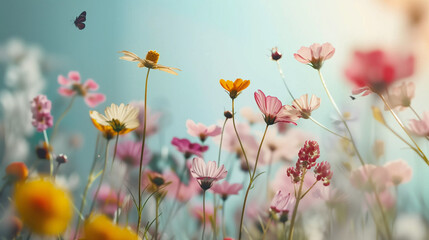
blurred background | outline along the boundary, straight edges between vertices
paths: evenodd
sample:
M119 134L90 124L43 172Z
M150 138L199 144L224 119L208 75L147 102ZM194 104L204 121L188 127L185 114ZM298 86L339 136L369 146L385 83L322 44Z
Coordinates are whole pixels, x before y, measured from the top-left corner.
M293 55L301 46L329 42L337 49L333 58L326 62L322 70L329 87L341 109L352 114L357 120L351 123L363 156L370 158L375 140L383 140L386 147L382 162L403 158L414 168L412 181L400 186L397 202L399 211L412 216L419 213L428 221L429 215L424 204L429 204L428 167L398 140L372 119L371 105L381 105L375 96L350 98L352 87L343 73L355 50L381 49L414 55L417 62L415 72L410 78L417 86L413 106L419 114L428 111L429 70L426 66L429 59L429 2L425 0L319 0L296 1L268 0L248 1L243 0L191 1L54 1L19 1L3 1L0 10L0 100L1 170L12 161L24 161L31 165L37 158L34 153L36 145L43 141L43 135L32 129L29 101L39 94L46 94L53 103L54 120L64 111L70 100L59 95L57 77L72 71L79 71L83 81L92 77L100 86L99 92L104 93L108 99L94 109L101 112L112 103L117 104L143 100L146 69L137 68L136 64L120 60L118 51L129 50L143 58L150 49L160 53L159 64L182 69L178 76L152 70L149 80L148 105L152 110L162 113L159 132L147 141L152 152L176 153L170 142L173 137L188 138L185 122L189 119L209 125L223 123L223 111L231 109L229 98L219 84L220 79L248 79L252 82L237 100L237 109L247 106L258 112L252 93L259 89L282 100L283 104L290 104L291 100L282 82L275 62L270 59L271 48L278 47L283 56L280 63L292 92L296 97L306 93L318 95L322 100L321 106L312 116L330 128L334 128L335 113L319 81L317 72L295 60ZM72 190L76 199L81 195L92 161L97 132L89 118L89 108L79 97L61 124L58 139L63 140L54 149L69 155L69 162L63 169L67 183L76 182ZM299 120L297 127L320 141L322 160L337 161L336 167L341 168L341 159L336 159L331 142L336 139L310 121ZM86 28L81 31L72 22L83 11L87 12ZM209 139L210 150L205 154L206 160L216 160L218 145ZM414 115L406 111L399 115L406 124ZM428 143L424 138L418 140L424 152L429 154ZM240 205L243 193L233 199L231 205ZM264 129L260 125L252 127L257 134ZM232 179L240 182L244 177L237 173ZM394 122L386 112L386 118L393 126ZM238 116L239 121L245 121L244 117Z

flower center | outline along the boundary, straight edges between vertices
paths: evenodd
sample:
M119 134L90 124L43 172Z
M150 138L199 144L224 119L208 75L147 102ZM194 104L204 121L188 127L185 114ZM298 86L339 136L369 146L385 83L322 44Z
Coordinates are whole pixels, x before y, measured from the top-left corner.
M72 87L72 89L78 93L79 95L84 96L85 96L87 91L86 90L81 84L73 84Z
M111 125L111 126L115 132L119 132L124 129L125 129L125 124L121 123L120 121L116 119L111 119L113 120L107 122Z
M158 61L159 57L159 53L155 52L157 51L152 51L152 50L148 52L146 56L146 60L148 60L154 63L155 65Z

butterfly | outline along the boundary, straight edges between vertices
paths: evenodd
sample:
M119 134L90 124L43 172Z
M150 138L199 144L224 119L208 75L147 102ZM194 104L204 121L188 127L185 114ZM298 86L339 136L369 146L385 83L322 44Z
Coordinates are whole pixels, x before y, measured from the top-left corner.
M86 20L86 11L84 11L77 17L76 18L74 22L75 26L80 30L84 29L85 28L85 24L84 23Z

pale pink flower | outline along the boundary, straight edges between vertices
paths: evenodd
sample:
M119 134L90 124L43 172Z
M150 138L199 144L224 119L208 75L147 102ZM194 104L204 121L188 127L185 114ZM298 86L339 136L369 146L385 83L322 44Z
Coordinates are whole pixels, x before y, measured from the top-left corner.
M202 154L208 150L208 146L204 146L197 143L192 143L188 140L184 138L182 139L178 139L180 138L173 137L171 144L176 147L176 148L179 152L183 153L186 159L187 159L193 155L195 155L202 158Z
M388 99L391 107L394 108L398 108L399 111L405 110L406 108L410 107L411 103L411 101L414 97L415 93L415 83L411 82L406 83L404 82L400 85L394 86L390 89L389 90ZM388 110L387 106L385 106L385 110Z
M270 209L275 212L278 213L288 213L290 209L289 205L292 204L293 204L294 200L290 193L286 194L281 192L281 190L278 190L271 202Z
M215 125L208 126L208 127L201 123L196 124L193 120L188 119L186 122L187 131L189 135L197 137L199 137L202 142L204 142L205 141L207 137L211 136L213 137L218 135L221 133L221 129L219 126Z
M173 172L168 172L164 174L165 181L170 182L170 184L166 186L167 196L181 202L186 202L193 198L195 196L199 195L200 191L201 193L201 188L198 182L194 178L190 178L188 183L187 185L181 181L177 175Z
M130 166L139 166L140 163L141 153L142 146L140 142L129 141L126 141L119 143L117 147L117 157L125 163ZM150 161L152 157L152 155L148 147L146 146L145 145L143 156L143 165L147 165Z
M412 177L413 171L411 167L409 166L407 162L401 159L400 159L393 161L389 162L384 165L384 169L385 167L389 173L390 178L392 183L396 186L402 183L405 183L410 181Z
M244 118L248 120L250 124L254 124L256 123L263 122L263 116L258 112L252 111L254 110L250 107L243 107L240 111L240 113Z
M116 211L118 207L118 204L120 207L124 203L125 195L124 193L113 189L108 185L103 184L100 188L99 192L96 196L95 200L101 212L110 216L113 216Z
M190 210L192 216L201 224L201 223L205 222L207 228L212 226L211 222L214 217L214 208L212 204L208 203L206 203L205 206L205 221L203 221L204 212L202 204L193 205ZM219 221L219 217L218 219L219 213L216 220L217 224Z
M301 47L294 55L295 59L302 63L307 64L314 68L315 69L320 69L322 66L325 60L329 59L333 56L335 52L335 48L329 43L325 43L321 45L317 43L313 43L310 47Z
M414 119L410 120L410 122L409 127L410 131L419 136L429 137L429 111L423 113L423 116L421 120L416 120Z
M350 178L352 185L358 189L371 192L375 190L379 192L384 191L389 184L391 180L389 172L386 168L370 164L365 165L360 167L352 171Z
M227 173L225 169L224 165L223 165L218 168L216 162L214 161L209 161L206 165L205 161L201 158L195 157L193 160L191 170L191 174L198 182L203 190L205 191L211 188L213 184L213 183L226 177Z
M162 115L160 112L155 112L147 106L146 127L146 137L154 135L159 129L160 121L160 119ZM143 135L144 121L144 102L142 101L140 102L132 102L129 104L139 109L138 119L140 124L138 128L134 130L134 133L141 139Z
M37 131L41 132L53 126L53 118L51 114L51 105L52 107L51 101L47 99L48 98L44 95L37 95L31 102L32 121L32 125L37 129Z
M264 119L267 124L270 125L280 122L291 123L296 125L295 121L299 119L299 111L292 107L286 108L287 105L283 106L281 102L278 98L270 96L266 96L261 90L254 93L254 97L257 104L259 108L264 115Z
M215 193L220 195L223 200L225 201L229 195L237 195L240 190L242 189L243 185L238 183L232 184L231 184L226 181L221 182L223 183L218 183L212 186L211 190Z
M294 107L300 111L300 117L307 119L311 116L311 112L315 110L320 107L320 104L321 100L313 94L311 97L310 102L308 102L308 94L304 94L306 95L302 95L299 99L295 99L292 104L293 106Z
M396 199L395 198L390 191L386 190L385 190L382 192L378 193L378 197L381 203L381 205L383 208L384 209L390 209L394 207L396 203ZM367 193L366 196L368 200L368 201L371 205L378 206L377 200L374 194Z
M89 79L84 83L82 85L79 72L74 71L70 71L67 78L61 75L58 76L58 83L63 86L58 89L58 93L63 96L69 97L72 96L79 95L83 97L86 104L90 107L95 107L99 104L105 101L106 99L105 95L101 93L89 92L98 90L99 86L93 79Z

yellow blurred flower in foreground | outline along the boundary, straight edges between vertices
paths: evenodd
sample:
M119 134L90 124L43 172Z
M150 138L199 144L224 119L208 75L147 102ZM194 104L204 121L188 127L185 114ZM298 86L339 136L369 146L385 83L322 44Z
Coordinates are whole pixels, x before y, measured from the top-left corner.
M81 239L90 240L129 240L140 239L137 235L128 228L124 227L120 227L114 224L109 218L104 215L95 215L90 217L85 221L84 230L84 238Z
M151 69L157 69L171 74L178 75L174 70L178 70L181 71L180 69L172 67L169 67L157 64L159 57L159 52L158 54L157 52L152 50L147 53L145 60L140 58L135 54L131 52L127 51L119 51L125 55L119 58L127 61L138 62L139 62L137 66L141 68L144 67Z
M139 126L139 122L138 117L139 110L133 106L129 105L120 104L120 106L114 105L116 104L111 104L111 106L105 109L105 115L100 114L96 111L90 111L90 116L93 123L96 128L103 133L104 136L108 139L113 138L112 133L121 135L129 132L135 129Z
M250 81L248 80L243 80L239 78L232 82L233 81L221 79L220 82L221 86L227 91L232 99L234 99L245 89L250 85Z
M24 224L24 226L28 228L33 232L42 235L57 235L63 233L66 229L72 217L72 202L68 193L56 187L53 183L46 179L37 179L25 182L17 183L13 197L13 201L15 208Z

